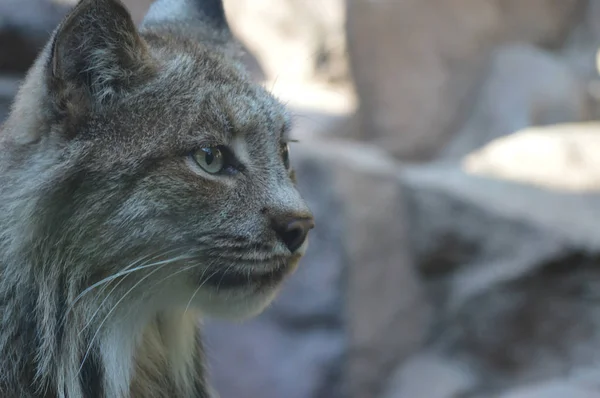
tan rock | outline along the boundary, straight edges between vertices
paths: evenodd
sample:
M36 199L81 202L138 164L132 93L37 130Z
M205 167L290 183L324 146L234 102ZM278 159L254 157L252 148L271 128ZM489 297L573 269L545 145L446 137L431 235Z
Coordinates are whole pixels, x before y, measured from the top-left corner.
M473 174L492 177L554 189L573 191L600 191L600 123L590 122L591 123L569 124L528 128L506 137L494 141L480 150L471 154L464 159L463 166L466 171Z
M150 6L155 0L121 0L128 9L131 14L132 18L136 24L141 23L148 10ZM51 0L49 1L59 4L61 4L72 7L80 0Z
M540 385L518 388L513 391L501 395L497 398L580 398L600 398L600 389L591 389L576 385L576 384L563 381L552 381L544 383L540 383Z
M425 285L437 311L428 348L439 356L473 370L476 388L462 395L484 398L506 398L500 392L526 393L519 387L535 381L558 380L561 386L538 386L528 394L515 397L545 397L557 388L556 392L599 391L597 363L600 359L599 309L595 304L600 281L597 258L600 251L600 236L597 218L600 207L600 194L551 190L503 180L470 175L456 167L441 163L424 166L405 166L402 175L412 246L416 262L425 277ZM568 387L561 378L583 367L596 367L596 372L567 380ZM412 391L432 391L427 378L415 379ZM449 389L462 386L445 366Z
M154 0L121 0L126 6L130 12L133 20L137 24L141 23L148 10L150 6Z
M265 72L267 80L288 81L310 81L315 79L330 82L347 82L349 73L345 54L346 50L344 31L344 0L224 0L228 19L233 31L258 59Z
M589 193L580 194L569 192L548 190L513 182L471 175L456 167L440 164L404 167L402 177L413 251L419 266L424 273L434 275L452 275L452 288L449 292L456 293L457 297L464 293L485 291L495 282L513 280L534 271L552 259L566 256L574 251L590 253L600 252L600 236L596 219L600 202L600 195Z
M22 74L27 71L50 36L52 32L70 8L63 4L59 4L51 0L2 0L0 4L0 73Z
M476 103L465 125L453 138L450 143L442 152L441 157L447 160L457 160L494 140L530 126L577 122L591 118L590 100L584 81L578 77L563 59L551 53L527 44L515 44L500 47L493 54L490 67L481 89L475 99Z
M21 82L20 79L13 77L0 75L0 126L3 121L8 115L13 99L16 94L18 89Z
M444 358L435 354L425 352L407 360L394 375L388 389L382 398L455 398L472 390L476 381L475 377L464 364Z
M347 11L347 38L352 70L361 104L362 132L363 138L373 141L402 159L428 159L435 155L450 138L472 104L472 93L476 88L490 52L499 44L515 41L521 41L551 45L559 43L576 20L579 11L586 2L581 0L554 1L550 0L450 0L446 1L428 0L380 1L349 0Z
M347 286L345 292L348 341L346 376L349 398L373 398L381 392L394 364L411 354L420 347L430 320L429 304L423 293L421 283L409 255L402 192L398 180L398 165L379 149L365 145L333 140L327 142L317 141L301 151L305 164L324 164L331 174L334 192L338 193L344 217L342 222L344 245L348 262Z

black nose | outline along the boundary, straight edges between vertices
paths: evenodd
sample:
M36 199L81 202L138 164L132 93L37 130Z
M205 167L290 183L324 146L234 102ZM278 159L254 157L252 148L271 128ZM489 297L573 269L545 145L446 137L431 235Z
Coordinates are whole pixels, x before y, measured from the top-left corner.
M302 245L306 239L308 233L314 226L314 222L312 218L308 217L297 218L275 221L273 223L273 228L279 237L293 254L295 253Z

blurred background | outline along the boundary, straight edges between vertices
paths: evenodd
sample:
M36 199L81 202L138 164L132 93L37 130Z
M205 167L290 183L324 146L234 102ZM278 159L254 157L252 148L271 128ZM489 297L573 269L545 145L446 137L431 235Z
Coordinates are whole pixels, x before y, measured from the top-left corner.
M600 0L224 0L232 30L248 51L244 60L254 77L287 103L297 119L292 153L300 188L318 220L307 256L272 306L256 319L242 323L205 321L205 335L212 377L223 398L600 398L600 116L600 83L597 54L600 44ZM0 120L5 116L18 83L73 0L0 0ZM139 23L151 0L125 0Z

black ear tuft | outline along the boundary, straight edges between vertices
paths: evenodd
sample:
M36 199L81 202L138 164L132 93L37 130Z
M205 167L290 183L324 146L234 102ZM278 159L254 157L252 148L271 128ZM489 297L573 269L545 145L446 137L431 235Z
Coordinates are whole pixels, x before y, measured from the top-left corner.
M148 13L143 22L144 25L185 22L192 24L202 24L209 25L212 29L222 31L229 31L222 0L157 0L152 5Z
M82 0L66 18L56 31L52 44L49 62L47 67L51 94L56 95L64 101L85 99L93 104L101 104L120 94L145 78L151 69L147 49L139 35L129 13L119 0Z

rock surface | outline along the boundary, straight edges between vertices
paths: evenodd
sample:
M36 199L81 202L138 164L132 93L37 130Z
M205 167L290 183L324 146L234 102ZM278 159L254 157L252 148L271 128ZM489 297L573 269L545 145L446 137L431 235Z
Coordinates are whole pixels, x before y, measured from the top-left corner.
M18 90L20 82L20 79L13 77L4 77L0 74L0 124L7 117L13 100Z
M439 359L420 362L422 377L411 377L410 391L423 391L421 396L403 393L408 386L392 388L389 396L396 398L454 397L431 389L429 374L440 371L448 391L468 386L464 380L470 380L472 390L464 392L465 396L489 397L511 388L521 395L520 386L535 381L559 378L565 373L583 367L595 366L600 359L600 309L597 304L600 281L600 238L596 221L600 206L600 193L579 194L542 189L526 185L469 175L458 167L450 167L446 164L404 167L403 181L415 259L425 278L427 290L435 305L436 321L430 331L428 349ZM455 373L443 364L448 361L467 371ZM406 368L401 368L397 372L401 381Z
M593 0L588 0L586 9L582 16L582 20L572 31L564 45L560 50L560 53L579 76L587 80L593 80L597 84L598 74L597 52L600 47L600 2ZM591 89L597 92L597 87Z
M125 5L128 9L132 17L133 21L137 24L141 23L147 12L150 6L155 0L121 0Z
M517 0L453 0L440 2L435 0L383 1L349 0L347 8L347 38L351 67L361 103L362 135L364 139L371 140L402 159L415 160L429 159L439 151L466 117L465 111L475 103L472 94L476 91L490 53L497 45L518 41L553 46L563 41L576 21L587 1L575 0L556 1L550 0L521 1Z
M600 252L600 234L596 233L597 225L595 221L600 205L600 195L592 193L586 194L574 194L550 191L520 184L469 175L458 167L450 167L444 164L435 165L406 167L403 174L412 243L417 263L426 274L452 275L452 295L456 300L462 295L489 288L488 283L515 279L535 270L539 265L569 253L583 252L588 253Z
M381 398L455 398L467 393L474 387L475 379L469 369L457 362L443 358L435 354L426 352L416 355L405 362L393 376L386 392Z
M480 150L468 155L462 162L465 170L473 174L520 182L552 189L577 192L590 191L600 191L600 124L596 122L580 123L528 128L492 142Z
M2 0L0 4L0 73L22 73L26 72L36 57L39 50L43 48L50 35L67 12L70 6L51 0Z
M250 51L258 57L268 80L300 81L347 82L349 73L345 54L346 48L343 28L344 20L344 0L224 0L229 22L233 30Z
M572 398L600 398L600 373L599 369L582 368L571 372L565 377L559 377L552 381L533 383L512 389L507 392L495 395L493 398L561 398L565 397Z
M590 102L584 82L571 70L566 62L557 56L530 45L519 44L501 47L493 54L490 68L471 115L463 127L442 152L442 159L458 160L473 151L496 139L533 125L547 125L585 120L589 119L591 115Z
M524 388L520 388L515 391L509 392L500 396L499 398L582 398L600 398L600 390L579 386L575 384L566 382L554 381L556 382L548 382L541 385Z

